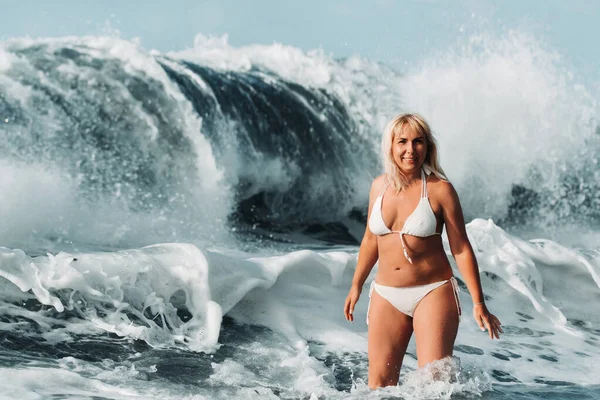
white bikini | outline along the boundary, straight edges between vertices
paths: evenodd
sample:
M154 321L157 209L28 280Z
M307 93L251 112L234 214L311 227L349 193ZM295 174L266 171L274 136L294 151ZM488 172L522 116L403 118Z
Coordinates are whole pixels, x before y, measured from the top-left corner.
M408 254L403 235L409 235L419 237L427 237L435 235L440 235L441 233L436 232L437 224L437 220L429 202L427 191L426 177L425 172L421 169L422 184L421 197L418 205L408 218L407 218L401 231L394 231L388 228L384 221L382 214L382 204L383 196L389 186L389 182L385 185L373 204L373 208L368 222L369 228L373 234L382 236L393 233L399 233L404 254L408 261L412 264L412 260Z
M421 169L422 184L421 197L418 205L406 220L401 231L391 230L385 223L382 214L382 199L390 183L385 184L373 205L368 223L369 229L373 234L381 236L393 233L399 233L404 255L410 264L414 264L408 253L406 244L403 236L408 235L422 238L442 234L436 232L437 220L429 202L427 191L427 180L425 171ZM393 287L381 285L373 281L370 288L369 298L374 290L401 312L411 317L420 301L430 292L446 283L451 281L460 319L461 311L458 295L458 285L455 277L446 280L424 285L408 287ZM368 321L368 309L367 314L367 325Z

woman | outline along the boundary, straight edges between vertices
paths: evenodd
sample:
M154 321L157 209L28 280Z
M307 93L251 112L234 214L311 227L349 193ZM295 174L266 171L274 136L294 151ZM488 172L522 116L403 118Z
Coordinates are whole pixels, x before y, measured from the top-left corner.
M474 302L473 316L482 330L488 330L490 338L498 338L502 331L500 321L486 309L477 263L467 235L459 199L452 185L447 181L439 164L436 145L428 124L417 114L404 114L396 117L387 125L382 142L385 173L374 180L371 187L367 228L362 241L352 285L344 305L344 313L348 321L353 321L353 311L361 293L363 285L375 263L379 260L378 271L370 289L370 301L367 313L368 332L369 386L375 388L397 384L402 363L411 335L415 332L418 363L419 367L451 355L457 332L461 310L458 297L458 288L448 259L444 250L440 234L445 224L451 252Z

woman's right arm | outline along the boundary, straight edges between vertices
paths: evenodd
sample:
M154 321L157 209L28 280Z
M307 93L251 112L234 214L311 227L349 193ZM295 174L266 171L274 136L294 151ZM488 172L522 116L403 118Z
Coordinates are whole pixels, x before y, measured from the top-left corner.
M360 296L364 283L378 259L378 253L377 236L372 233L368 227L368 223L373 205L383 185L384 176L380 176L374 180L371 186L366 229L360 246L357 263L351 287L344 306L344 313L347 320L353 322L353 316L354 308Z

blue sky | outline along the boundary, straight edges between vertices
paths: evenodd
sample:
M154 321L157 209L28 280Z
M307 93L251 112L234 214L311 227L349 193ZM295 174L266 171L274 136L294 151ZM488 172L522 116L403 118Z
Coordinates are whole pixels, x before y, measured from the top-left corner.
M459 1L441 0L353 0L349 1L333 0L174 0L168 1L112 0L58 0L53 2L28 0L0 0L3 17L0 26L0 38L27 36L99 35L118 30L124 39L138 37L145 48L165 51L191 48L195 34L216 35L227 34L231 45L280 43L306 49L320 48L336 57L355 55L384 62L401 70L408 59L417 60L440 51L458 41L462 36L480 32L502 32L513 28L528 32L565 57L581 75L598 77L600 66L600 53L598 43L600 36L600 0L463 0Z

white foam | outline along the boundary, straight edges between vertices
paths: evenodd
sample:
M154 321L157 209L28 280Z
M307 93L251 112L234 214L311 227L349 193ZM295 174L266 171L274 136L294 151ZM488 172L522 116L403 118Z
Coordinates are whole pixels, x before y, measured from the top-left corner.
M422 113L431 124L440 143L442 164L457 187L469 217L490 217L497 220L507 216L514 185L519 184L536 192L557 190L562 172L572 169L581 172L588 170L587 163L596 162L594 132L598 123L598 100L592 89L577 81L577 74L563 58L540 40L523 31L507 31L500 35L484 33L465 36L453 45L420 62L404 77L383 66L357 57L337 61L323 53L304 52L290 47L278 45L257 45L235 48L228 44L227 37L209 37L199 34L193 48L185 51L168 53L169 57L195 62L218 70L249 71L254 67L272 72L285 79L310 87L322 88L338 97L357 123L357 134L372 144L375 153L379 154L380 133L388 119L402 110ZM344 209L350 209L365 203L371 176L349 168L348 172L365 190L357 190ZM593 146L586 149L584 144L588 139ZM373 160L362 160L364 166ZM588 176L585 181L594 180Z
M66 310L74 311L96 329L115 333L121 336L142 339L157 347L186 343L186 348L209 351L217 346L218 331L221 321L220 307L210 299L206 260L198 249L190 245L175 245L150 246L144 249L102 254L85 254L74 257L65 253L32 259L26 256L22 251L3 249L0 253L1 275L25 292L31 290L40 303L52 306L60 313ZM182 322L170 300L180 289L185 295L185 304L190 314L189 321ZM76 323L70 332L65 329L63 333L79 334ZM61 289L67 290L68 296L58 294ZM23 294L24 301L29 296Z
M597 97L577 80L567 61L541 41L522 31L508 31L503 36L484 34L473 35L419 63L403 80L401 86L406 109L422 113L432 125L440 145L442 165L459 190L465 208L471 216L501 218L506 216L513 184L519 184L537 191L544 188L554 192L558 190L558 178L560 170L586 171L581 166L591 161L594 156L585 154L585 142L589 139L591 146L598 119Z
M169 222L159 215L140 213L128 209L126 204L115 204L114 199L103 197L96 200L90 200L80 197L80 189L77 181L62 171L44 164L0 160L0 189L4 194L0 200L0 242L3 246L30 248L68 247L73 239L90 247L119 247L155 241L171 229ZM58 238L58 243L52 242Z
M40 367L36 366L30 366L18 369L0 368L0 378L3 382L0 388L0 399L12 399L37 400L57 397L75 399L87 399L92 396L117 400L144 399L174 399L202 400L213 398L207 389L198 389L193 393L183 391L179 385L163 383L156 385L149 384L133 366L129 368L120 366L107 370L73 359L66 358L59 361L59 367L53 366Z
M221 70L248 71L252 66L257 65L265 67L269 70L274 71L284 79L302 83L311 86L322 86L330 81L330 67L334 62L321 51L305 52L297 48L280 44L266 45L253 45L240 48L235 48L229 45L227 35L217 37L204 35L200 33L195 36L193 48L187 50L167 53L170 57L189 60Z
M176 114L170 120L178 125L183 137L191 143L191 161L194 167L180 171L187 202L173 210L155 210L153 216L132 210L141 208L136 204L128 204L128 198L121 196L121 184L115 184L114 193L107 193L101 198L86 195L86 188L78 185L81 180L73 171L61 170L64 160L45 161L41 155L39 162L32 167L16 160L24 151L15 148L13 158L2 160L3 174L18 176L21 181L15 187L35 191L37 182L50 175L58 190L65 189L63 203L46 204L46 200L61 200L54 193L47 199L41 195L37 200L39 207L50 220L55 219L57 208L69 210L75 208L74 214L61 213L65 220L55 225L54 230L65 230L50 236L105 246L135 246L169 240L173 234L206 241L218 239L226 241L228 232L222 227L232 206L229 186L223 181L224 175L222 167L217 166L210 144L202 134L202 121L174 82L170 79L155 58L140 48L138 43L111 37L66 37L33 39L29 38L12 39L2 42L2 51L11 54L28 47L36 47L49 53L48 57L53 58L52 52L67 47L75 50L83 55L103 60L117 59L124 71L133 76L160 83ZM39 74L31 59L13 56L7 69L0 69L0 80L9 100L18 102L18 108L31 122L31 131L39 131L49 138L60 134L64 127L58 111L49 106L47 113L39 113L31 100L47 102L47 94L21 84L18 76L34 76L53 91L69 99L73 89L64 87L44 74ZM146 136L149 143L156 139L158 132L157 123L119 80L106 82L122 100L129 104L136 117L135 135ZM99 71L75 65L72 61L65 60L55 72L68 81L74 75L81 80L93 83ZM22 215L30 208L30 200L26 199L23 209L19 204L21 198L15 197L5 200L11 207L2 207L9 215ZM11 124L12 115L3 115L0 124L15 137L19 137L20 126ZM16 236L14 241L9 238L1 244L27 247L29 241ZM72 228L83 225L80 216L91 222L87 230ZM29 219L24 218L23 230L37 229L29 224ZM41 179L30 172L37 167L43 169ZM176 199L181 193L165 193L171 199ZM47 238L42 231L37 237L39 242ZM38 218L35 224L43 224L44 218ZM49 149L41 148L38 153L43 154ZM29 148L27 154L34 152L39 149ZM184 221L183 227L176 221ZM94 154L86 156L93 160ZM96 216L95 220L85 215ZM82 162L78 158L72 162ZM98 202L90 201L90 196Z
M364 321L369 297L364 292L355 310L356 320L352 325L345 321L342 310L343 302L351 282L357 253L344 251L318 252L305 250L277 255L253 257L234 250L230 253L201 250L192 245L164 244L114 253L60 254L54 256L30 258L20 251L4 249L0 253L0 272L13 285L3 302L25 301L34 295L41 303L53 306L57 311L70 310L79 316L51 335L46 333L47 340L60 341L77 334L107 331L123 336L142 339L156 347L178 346L198 351L214 351L217 347L222 315L227 314L242 323L265 326L284 336L294 353L311 360L306 348L316 343L328 352L365 354L367 346L367 327ZM526 383L533 383L537 379L569 381L582 384L593 383L592 373L582 353L592 357L600 355L591 342L591 333L579 325L569 322L577 319L592 321L598 319L598 311L588 308L583 312L579 306L588 296L598 296L598 287L591 276L598 268L597 261L572 250L547 242L541 247L538 241L528 242L509 235L490 221L474 220L467 228L482 270L492 275L481 275L490 310L500 318L507 332L500 341L491 341L470 316L471 302L466 292L460 295L465 315L459 331L457 346L474 346L480 349L473 353L456 352L463 365L491 374L493 370L503 371ZM51 327L55 321L50 314L44 316L4 302L4 313L28 312L28 318L40 321L41 326ZM565 296L560 284L562 271L553 268L569 266L568 276L579 289ZM190 319L182 322L174 304L187 307ZM416 370L416 360L406 356L405 369ZM33 295L23 293L20 301L14 286L25 292L31 290ZM14 323L4 328L17 331L24 327ZM544 368L532 370L529 360L533 360ZM414 341L408 350L414 354ZM320 386L328 387L326 379Z
M16 59L17 58L10 53L5 50L3 45L1 43L0 45L0 73L1 73L7 70L12 66Z

